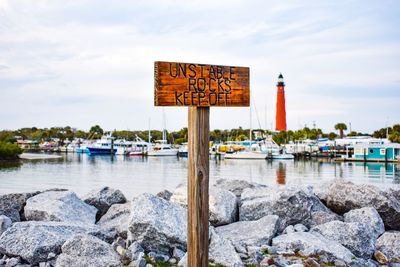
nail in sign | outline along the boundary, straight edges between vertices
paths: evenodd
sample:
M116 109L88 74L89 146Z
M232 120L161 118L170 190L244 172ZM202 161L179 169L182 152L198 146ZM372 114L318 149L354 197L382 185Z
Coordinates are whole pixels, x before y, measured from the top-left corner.
M189 63L165 62L156 61L155 64L155 97L154 101L155 106L192 106L203 107L222 106L229 107L249 106L250 102L249 73L249 67L243 67L199 64Z

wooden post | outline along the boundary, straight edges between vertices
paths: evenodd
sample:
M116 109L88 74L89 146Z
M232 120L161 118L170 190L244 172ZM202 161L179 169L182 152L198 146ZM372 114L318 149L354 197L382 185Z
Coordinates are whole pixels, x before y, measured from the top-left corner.
M209 107L189 107L188 118L188 208L188 266L193 267L204 267L208 266L208 250L209 234L208 230L209 198Z

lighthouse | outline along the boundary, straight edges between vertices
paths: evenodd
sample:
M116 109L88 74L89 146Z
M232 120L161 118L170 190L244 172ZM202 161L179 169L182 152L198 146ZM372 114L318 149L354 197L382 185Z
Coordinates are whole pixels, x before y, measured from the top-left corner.
M276 116L276 128L275 126L276 131L287 131L286 120L285 97L285 93L284 89L285 85L283 81L283 76L280 72L279 78L278 76L277 91L277 95Z

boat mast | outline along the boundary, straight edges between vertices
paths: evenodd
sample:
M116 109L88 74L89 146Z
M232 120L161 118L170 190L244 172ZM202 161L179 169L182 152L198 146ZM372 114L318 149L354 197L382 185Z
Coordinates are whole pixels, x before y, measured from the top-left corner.
M148 123L148 143L151 143L151 136L150 125L151 119L149 116Z
M166 125L165 110L163 106L162 110L163 114L163 134L162 136L164 142L166 139Z

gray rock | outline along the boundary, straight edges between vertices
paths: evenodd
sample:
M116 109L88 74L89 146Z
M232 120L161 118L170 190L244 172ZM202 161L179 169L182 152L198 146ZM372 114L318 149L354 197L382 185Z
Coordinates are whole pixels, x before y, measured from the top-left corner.
M288 225L283 231L282 233L285 234L293 233L296 232L293 225Z
M335 241L328 239L321 235L317 233L303 232L294 232L296 233L285 234L277 237L272 240L272 245L278 248L278 250L289 251L301 250L305 255L310 255L314 254L325 253L332 256L343 260L346 262L351 262L354 256L351 251L346 248L339 243Z
M237 200L235 195L227 190L215 187L209 187L209 220L212 225L215 226L223 225L231 223L235 221L237 217ZM184 184L180 184L175 190L170 200L172 202L177 203L185 207L187 206L187 186Z
M371 227L365 224L359 223L357 222L347 223L339 221L334 221L316 226L311 231L320 233L321 234L328 239L333 240L341 244L345 247L349 249L355 256L360 257L367 259L371 257L375 250L375 235Z
M184 257L185 253L184 251L177 248L174 248L173 251L172 256L178 260L178 261Z
M243 180L229 179L219 179L215 182L214 186L231 192L237 196L239 199L244 189L251 188L249 189L255 188L266 187L268 186L256 183L251 183L247 181Z
M140 252L137 257L137 258L132 261L129 265L129 266L136 267L145 267L147 264L145 257L145 254L142 252Z
M156 194L156 196L164 199L168 201L169 201L173 194L173 193L168 190L163 190Z
M15 223L9 228L3 234L0 238L0 253L8 255L20 256L23 259L34 265L47 260L49 253L59 254L62 245L67 239L76 234L85 233L101 237L102 234L98 226L85 226L81 224L76 224L61 222L46 222L30 221L28 222L19 222Z
M275 215L268 215L256 221L242 221L223 226L217 227L216 226L215 230L218 235L223 238L231 241L235 248L241 247L254 246L268 245L277 232L278 226L279 217Z
M400 202L400 187L396 187L398 188L389 188L386 192L393 197L398 201Z
M17 222L21 220L20 217L20 212L22 212L22 210L28 198L40 193L41 192L34 192L30 193L18 193L6 194L0 195L0 215L4 215L8 217L13 221L11 222Z
M241 203L239 211L240 216L240 220L256 220L267 215L278 215L281 220L280 231L281 231L288 225L293 225L299 223L307 225L311 217L311 213L325 207L316 196L297 188L287 187L280 187L272 188L269 187L263 188L245 189L241 196Z
M6 263L5 267L12 267L17 266L20 262L20 258L18 257L14 258L10 258L6 260Z
M187 210L179 205L149 194L145 193L133 199L131 213L129 220L128 233L128 237L129 241L138 241L146 251L154 251L167 252L174 247L186 250L187 228Z
M63 244L61 249L62 253L58 257L56 263L56 267L79 267L83 266L88 267L109 266L107 267L116 266L122 266L118 255L112 248L109 244L93 236L84 234L79 234L70 238Z
M144 250L141 245L137 242L133 242L128 248L127 251L129 251L131 256L132 261L133 260L135 260L139 259L141 254L139 253L144 253Z
M382 234L383 234L385 230L383 221L376 209L372 207L366 207L364 208L352 210L344 214L344 221L347 222L359 222L368 225L372 228L375 235L375 238L377 238Z
M0 215L0 237L4 231L5 232L9 227L11 227L12 223L11 219L8 217L4 215Z
M308 219L308 225L311 227L322 224L332 221L339 220L339 221L343 221L343 218L340 216L330 211L329 212L323 211L316 211L311 213L311 217L309 221Z
M113 189L106 186L99 189L95 189L91 191L83 197L84 202L97 208L97 212L96 219L99 220L108 210L113 204L122 204L126 202L126 198L120 190Z
M211 231L211 238L209 248L209 258L213 263L220 264L225 266L240 267L244 266L239 255L237 254L233 245L229 240L222 237L213 231Z
M185 253L184 258L183 256L179 262L178 261L178 266L183 267L188 267L187 260L188 255L189 254Z
M376 249L382 252L390 259L395 258L400 259L400 231L387 231L378 238L376 244Z
M309 230L305 225L301 224L298 224L294 225L294 230L297 232L307 232Z
M97 209L85 203L75 195L77 194L70 191L49 191L37 195L28 199L24 209L24 213L27 220L40 221L48 221L71 222L79 222L87 224L94 224Z
M122 238L127 239L128 224L129 220L130 213L131 207L131 203L130 202L123 204L114 204L108 209L107 213L103 215L97 223L101 228L110 233L113 237L119 236L124 237Z
M400 202L396 200L393 196L382 191L372 185L356 185L350 182L336 181L330 185L326 201L328 207L335 212L341 214L345 213L351 210L366 207L374 207L380 215L387 229L400 230Z

